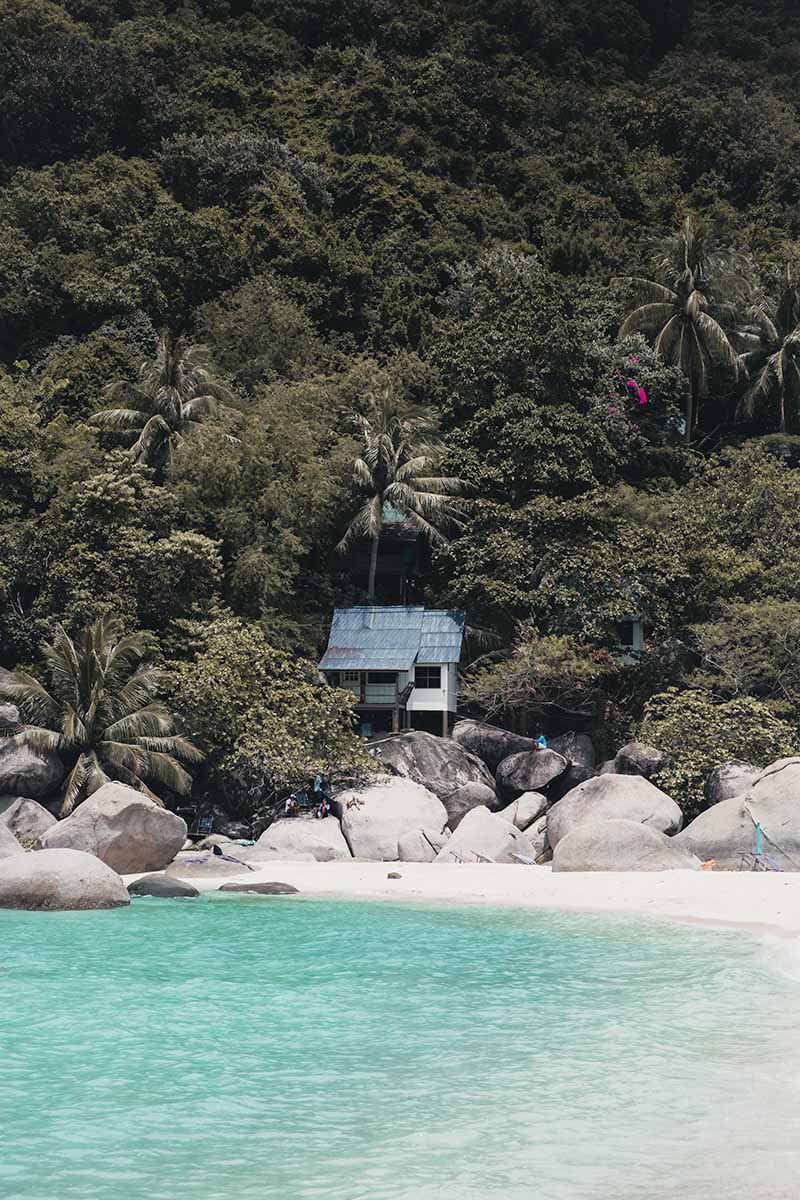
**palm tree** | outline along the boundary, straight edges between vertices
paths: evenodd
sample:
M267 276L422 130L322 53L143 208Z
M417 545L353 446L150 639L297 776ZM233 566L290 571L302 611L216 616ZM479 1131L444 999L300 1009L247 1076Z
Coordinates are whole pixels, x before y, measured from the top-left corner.
M715 269L726 274L729 289L736 277L731 268L732 256L710 251L706 239L696 231L691 218L687 217L680 232L665 241L662 255L656 263L657 281L631 276L614 282L629 286L636 299L636 305L622 324L619 333L620 339L637 332L650 336L657 354L666 362L681 367L689 382L685 413L685 437L688 444L699 410L700 399L706 394L710 369L715 361L740 372L739 358L720 322L712 315L711 284Z
M404 408L387 392L372 397L367 413L358 417L360 452L353 461L353 480L366 499L351 521L337 549L343 554L362 536L371 539L368 596L373 600L380 538L387 516L393 509L433 544L447 544L446 529L463 526L464 503L456 498L466 489L461 479L435 474L443 448L435 439L435 422L424 412Z
M149 661L153 638L143 633L125 635L118 619L106 617L93 623L75 640L60 626L52 643L43 648L50 684L49 691L36 678L21 672L11 672L0 678L0 696L17 704L28 721L12 735L16 743L34 750L59 752L68 769L62 792L61 815L66 817L77 804L110 780L117 780L142 791L159 804L163 803L147 786L146 779L180 794L187 794L193 781L180 762L198 763L204 755L187 739L173 733L173 716L156 698L164 683L164 674Z
M214 378L209 366L209 352L206 346L190 343L182 337L174 339L166 332L160 336L155 358L142 362L137 383L119 379L108 386L107 395L115 406L96 412L91 419L100 428L116 432L134 433L138 435L132 446L133 459L150 465L163 466L195 426L208 419L219 415L222 405L232 397L229 388Z
M776 397L779 405L779 431L785 434L787 402L793 402L796 409L800 404L800 283L794 278L791 266L787 264L783 274L781 290L776 300L763 299L750 310L751 322L737 335L746 352L741 357L752 381L739 406L739 416L752 417L758 401Z

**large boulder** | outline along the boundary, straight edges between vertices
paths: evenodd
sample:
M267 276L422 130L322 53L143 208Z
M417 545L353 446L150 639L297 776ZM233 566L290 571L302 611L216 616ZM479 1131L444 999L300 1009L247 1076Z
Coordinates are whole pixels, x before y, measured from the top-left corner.
M129 895L136 897L173 898L194 898L199 897L200 893L197 888L181 879L170 877L160 873L145 875L129 884L127 888Z
M257 845L246 847L234 847L236 857L239 861L247 863L255 868L257 864L270 861L312 862L319 861L311 850L305 851L294 850L288 860L285 852L265 844ZM352 858L348 848L348 858Z
M580 764L569 763L565 771L547 787L547 793L550 803L554 803L576 787L581 783L593 778L596 772Z
M468 719L457 722L453 731L452 738L466 750L477 756L494 772L502 760L516 753L532 751L535 746L533 739L488 724Z
M216 846L223 847L234 844L231 838L225 835L217 834L210 834L194 844L190 843L189 847L200 851L211 850Z
M411 862L432 862L448 840L448 834L434 829L419 829L403 834L398 840L398 857L400 861Z
M553 853L552 871L556 872L569 871L662 871L678 869L697 870L700 866L700 860L686 849L675 844L675 840L640 822L622 819L590 819L575 827L560 840Z
M14 737L0 738L0 795L10 795L39 799L54 790L63 778L64 770L60 757L55 752L34 750L18 742Z
M507 804L526 792L533 791L542 791L567 770L568 764L564 757L549 748L512 754L498 765L496 776L496 784L499 795Z
M464 784L448 795L441 797L448 814L448 825L451 830L455 830L465 814L475 807L484 806L493 811L497 809L499 802L495 790L484 783L479 782Z
M587 820L604 820L621 819L637 821L665 834L673 834L681 828L682 814L677 804L668 796L643 777L606 774L589 780L581 784L552 806L547 815L548 840L554 851L561 839L574 828Z
M0 823L0 859L4 859L11 856L24 853L23 848L13 833L7 826Z
M306 861L308 855L321 862L350 859L351 853L343 835L339 820L334 815L320 818L300 816L280 819L272 824L261 836L254 847L248 849L247 862L267 857L262 854L262 850L276 851L275 855L269 854L270 858L277 857L287 861L297 860L297 855L302 856L299 861Z
M359 788L341 793L335 800L335 805L341 816L342 831L353 855L357 858L375 861L395 861L398 857L398 842L403 835L414 830L430 828L442 832L447 824L448 814L442 802L428 789L409 779L387 777Z
M497 863L519 863L516 853L524 859L535 859L534 849L528 838L510 822L484 808L476 808L466 815L433 861L440 863L479 861L484 858Z
M786 871L800 871L800 757L777 761L762 771L746 792L713 805L698 816L674 839L677 844L705 860L714 859L720 868L736 869L742 865L743 858L753 854L756 847L756 822L761 825L762 853Z
M0 798L0 825L8 828L19 841L34 842L50 828L57 823L57 818L35 800L19 797Z
M393 774L419 782L447 805L447 798L464 785L481 784L493 791L494 783L491 773L481 759L469 752L458 742L450 738L444 738L422 731L409 731L373 744L377 757Z
M163 875L170 879L212 879L231 876L242 876L254 869L242 860L235 861L210 853L195 853L189 852L178 856L167 868Z
M800 795L800 757L788 757L774 762L761 771L751 785L749 794L754 802L769 801L774 804L792 805Z
M582 732L569 732L549 739L549 748L562 755L570 765L583 767L592 774L596 764L596 754L594 745L590 736Z
M567 769L552 784L547 790L551 803L560 799L579 784L595 776L596 754L593 742L588 734L580 732L570 732L550 739L549 747L567 759Z
M156 871L163 869L171 862L186 840L187 826L183 819L156 804L142 793L117 782L111 782L104 785L80 805L70 816L48 829L38 840L38 846L43 849L66 848L86 851L95 855L120 874Z
M4 860L0 876L0 908L31 910L70 910L104 909L125 906L131 901L121 877L94 855L71 849L51 849L37 852L19 854Z
M518 828L523 831L545 814L549 803L547 799L542 793L534 792L525 792L504 809L500 810L499 815L508 820Z
M617 753L614 760L614 772L621 775L633 775L651 779L667 765L667 756L654 747L640 742L632 742L622 747Z
M228 893L239 893L263 895L289 895L299 894L299 889L287 883L278 881L270 881L248 882L231 882L221 885L217 891Z
M761 768L737 760L724 763L712 770L704 784L704 799L707 807L739 795L748 790L761 774Z

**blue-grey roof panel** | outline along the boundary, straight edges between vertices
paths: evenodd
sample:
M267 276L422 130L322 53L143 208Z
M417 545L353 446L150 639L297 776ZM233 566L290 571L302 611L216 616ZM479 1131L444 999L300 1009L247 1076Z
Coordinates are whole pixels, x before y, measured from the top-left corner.
M457 611L426 610L420 606L414 607L364 606L334 611L328 646L318 668L324 670L409 670L415 661L444 663L459 661L465 613Z
M342 647L328 647L319 665L319 669L326 671L337 670L361 670L408 671L412 666L416 656L415 650L405 654L388 648L368 651Z
M421 641L417 661L421 662L442 663L459 662L466 614L457 610L432 610L424 613Z

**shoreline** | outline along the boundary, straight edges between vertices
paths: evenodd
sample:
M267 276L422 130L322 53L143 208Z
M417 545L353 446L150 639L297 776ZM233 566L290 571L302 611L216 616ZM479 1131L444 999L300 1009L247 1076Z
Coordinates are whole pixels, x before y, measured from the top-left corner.
M800 935L800 874L780 873L676 871L656 872L553 873L549 868L494 864L447 864L344 861L311 863L271 860L257 865L255 870L201 879L186 877L201 892L217 891L224 882L282 882L295 886L302 895L322 898L436 902L455 905L614 913L709 926L745 929L755 933L794 937ZM141 875L124 875L126 885ZM401 879L387 879L389 872L399 872Z

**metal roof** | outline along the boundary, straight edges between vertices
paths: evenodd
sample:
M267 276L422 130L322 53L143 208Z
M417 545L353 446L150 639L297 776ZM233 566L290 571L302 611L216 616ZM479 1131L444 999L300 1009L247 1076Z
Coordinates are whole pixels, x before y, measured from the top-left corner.
M415 662L436 664L457 662L460 657L465 618L465 614L457 610L427 610L423 607L402 607L365 606L334 610L328 647L319 665L320 670L369 670L408 671Z

